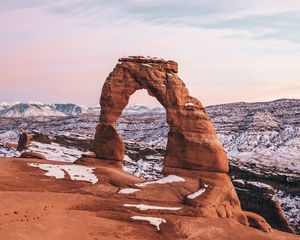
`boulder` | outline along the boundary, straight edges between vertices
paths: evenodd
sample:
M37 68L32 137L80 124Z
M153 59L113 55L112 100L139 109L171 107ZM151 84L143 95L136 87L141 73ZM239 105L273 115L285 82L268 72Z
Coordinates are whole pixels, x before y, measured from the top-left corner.
M39 159L46 160L46 157L43 155L39 153L33 152L23 152L20 156L20 158L28 158Z
M32 141L38 142L46 144L51 144L53 142L53 138L50 136L46 134L39 132L34 132L32 135Z
M82 158L96 158L96 154L93 152L87 152L89 153L84 153L82 154Z
M271 232L272 230L271 226L267 223L265 219L259 215L252 212L246 212L245 210L245 213L247 217L249 224L250 228L251 227L257 228L265 232Z

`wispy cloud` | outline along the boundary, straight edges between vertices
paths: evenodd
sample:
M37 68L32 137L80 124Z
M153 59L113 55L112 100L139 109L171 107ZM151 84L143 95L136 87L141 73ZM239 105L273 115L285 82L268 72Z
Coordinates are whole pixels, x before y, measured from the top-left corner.
M41 8L51 14L58 15L73 16L81 20L77 23L96 27L100 25L140 22L146 24L163 25L180 27L187 27L217 29L236 29L251 32L253 39L270 39L285 40L293 42L300 43L300 1L296 0L233 0L229 1L217 0L188 0L184 1L176 0L90 0L46 0L42 1L34 0L12 0L1 3L0 10L4 11L33 8ZM263 30L266 34L261 34Z
M300 50L299 31L300 1L287 0L283 1L275 0L185 0L30 0L9 0L0 4L0 53L1 83L0 96L14 96L10 93L19 85L33 92L45 91L49 94L31 95L32 100L44 101L41 99L34 99L34 96L51 98L55 101L64 100L73 101L72 97L81 96L83 102L94 102L98 97L101 84L114 65L117 58L124 55L133 54L155 55L176 60L180 63L180 74L191 89L193 95L203 100L207 104L227 101L255 100L260 95L268 97L300 97L299 93L293 89L300 78ZM280 88L287 86L283 92L272 90ZM69 91L75 94L68 95Z

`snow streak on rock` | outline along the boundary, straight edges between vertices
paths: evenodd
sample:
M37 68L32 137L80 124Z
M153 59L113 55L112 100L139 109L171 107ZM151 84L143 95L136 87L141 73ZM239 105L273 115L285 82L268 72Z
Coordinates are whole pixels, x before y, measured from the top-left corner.
M118 193L121 194L129 194L134 193L138 191L140 191L140 189L130 188L123 188L125 189L120 189Z
M168 183L183 182L186 180L178 176L174 175L169 175L169 176L159 179L155 181L151 181L142 183L134 184L139 187L144 187L148 185L155 184L164 184Z
M192 199L194 199L198 197L204 193L208 187L207 183L206 185L205 183L204 186L197 191L187 196L187 198Z
M138 220L147 221L152 225L154 225L157 229L159 232L160 228L160 224L162 223L166 223L166 220L162 218L152 217L138 216L134 216L130 218L133 218L131 219Z
M140 210L165 210L176 211L182 209L179 207L166 207L156 206L141 204L125 204L122 206L127 207L134 207Z
M48 164L44 164L28 163L29 166L39 168L45 171L48 171L44 174L47 176L52 176L58 179L64 179L65 177L65 173L67 173L71 179L72 180L82 181L86 181L90 182L94 184L98 182L98 178L97 177L93 172L94 168L84 166L74 165L62 165Z

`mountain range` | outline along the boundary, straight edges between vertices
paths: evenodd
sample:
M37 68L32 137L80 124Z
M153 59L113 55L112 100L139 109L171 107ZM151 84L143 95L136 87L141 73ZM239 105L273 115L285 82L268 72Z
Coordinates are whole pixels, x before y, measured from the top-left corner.
M100 114L100 107L96 105L96 106L87 107L82 105L79 105L71 103L66 103L46 104L35 102L30 102L26 103L18 102L12 103L10 104L6 102L0 102L0 117L10 118L33 117L49 117L53 116L54 117L75 116L81 114ZM133 104L135 105L130 105L125 108L122 115L134 114L155 113L159 113L164 112L163 107L159 107L151 108L144 106L140 104Z

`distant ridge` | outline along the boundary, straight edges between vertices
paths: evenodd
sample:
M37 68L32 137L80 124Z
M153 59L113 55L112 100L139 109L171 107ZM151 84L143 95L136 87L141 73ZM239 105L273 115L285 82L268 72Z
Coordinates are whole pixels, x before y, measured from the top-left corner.
M14 118L23 117L28 117L51 116L61 117L66 116L72 116L80 114L87 110L85 107L70 103L66 104L46 104L35 102L22 103L18 102L10 104L5 102L1 102L0 105L0 117Z
M74 116L82 114L93 114L98 115L100 112L100 106L96 106L86 107L86 106L69 103L65 103L45 104L37 102L29 102L25 103L17 102L10 104L6 102L0 102L0 117L9 118L35 117L57 117ZM141 104L134 104L126 107L123 112L123 115L141 114L160 113L164 113L165 111L163 107L150 108Z
M45 104L37 102L29 102L25 103L17 102L11 103L4 102L0 102L0 117L6 117L10 118L19 117L31 117L50 116L57 117L74 116L82 114L92 114L99 115L100 111L100 105L94 105L89 107L81 105L70 103L65 103ZM233 108L251 108L256 109L265 108L269 109L276 108L280 106L286 106L287 108L296 105L300 105L300 99L286 99L284 98L271 101L261 102L249 102L251 103L243 102L225 103L223 104L211 105L204 108L208 111L214 109L213 111L219 108L223 110ZM122 114L125 115L155 114L161 114L166 112L163 106L153 107L152 108L138 103L129 105L123 110Z

